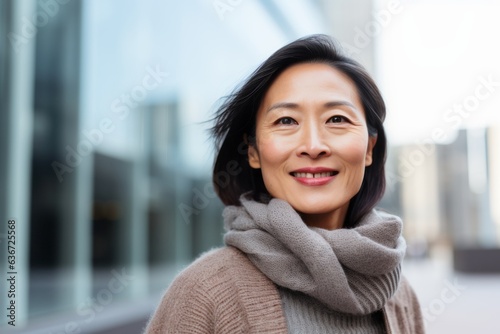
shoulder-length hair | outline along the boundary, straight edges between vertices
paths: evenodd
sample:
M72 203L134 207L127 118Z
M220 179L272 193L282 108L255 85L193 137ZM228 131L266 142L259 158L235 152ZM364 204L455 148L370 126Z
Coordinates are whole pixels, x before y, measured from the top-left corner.
M326 35L318 34L299 39L279 49L266 60L231 94L225 100L215 113L214 124L211 130L218 149L213 170L213 180L215 191L225 205L241 205L239 199L242 194L249 192L255 200L262 201L269 198L260 169L254 169L249 166L247 155L248 144L255 144L256 116L265 94L278 75L290 66L301 63L325 63L347 75L355 84L364 109L369 135L378 137L373 150L373 163L365 168L365 175L360 190L350 201L344 227L352 227L381 200L385 190L385 164L387 147L383 123L386 113L385 103L377 86L363 66L343 53L332 38Z

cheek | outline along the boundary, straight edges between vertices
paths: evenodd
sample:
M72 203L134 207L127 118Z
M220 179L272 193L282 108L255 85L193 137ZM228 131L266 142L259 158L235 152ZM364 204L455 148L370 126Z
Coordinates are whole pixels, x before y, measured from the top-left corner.
M339 155L341 155L344 162L344 166L347 172L345 181L347 182L346 187L352 191L352 194L357 193L360 189L364 178L365 168L365 159L368 142L365 143L358 138L346 142L342 149L342 153L339 152Z
M284 198L283 192L284 170L289 156L286 152L290 151L286 149L286 142L282 140L277 140L270 138L262 138L258 142L260 162L261 164L261 170L264 183L267 190L273 197Z
M344 140L337 142L336 149L337 153L341 156L344 161L350 165L354 166L359 165L364 168L365 166L365 159L367 148L368 143L367 139L355 138L345 138Z
M281 159L280 155L282 154L282 150L279 144L273 141L260 141L258 144L259 149L259 153L261 165L262 174L266 174L273 171L277 164L279 164ZM271 167L271 169L268 168Z

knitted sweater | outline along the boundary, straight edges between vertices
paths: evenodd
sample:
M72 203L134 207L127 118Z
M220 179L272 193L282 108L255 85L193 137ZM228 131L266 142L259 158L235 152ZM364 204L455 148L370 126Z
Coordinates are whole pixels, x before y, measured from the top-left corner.
M287 333L287 327L280 296L276 285L252 264L245 254L233 247L225 247L207 252L177 276L165 294L148 324L145 333L150 334L183 333L202 334L215 333L219 334L250 333ZM403 278L395 295L384 305L383 312L388 334L417 334L424 333L422 316L416 296L406 280Z
M280 294L288 330L288 334L353 334L385 334L385 323L382 311L377 311L364 315L355 315L334 311L323 304L313 297L299 291L295 291L278 286L278 290Z

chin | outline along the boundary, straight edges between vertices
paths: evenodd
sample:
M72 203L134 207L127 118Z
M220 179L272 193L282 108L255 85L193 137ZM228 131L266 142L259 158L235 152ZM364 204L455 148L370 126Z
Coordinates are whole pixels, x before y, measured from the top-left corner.
M335 212L336 211L340 209L338 207L334 207L328 206L330 207L322 206L317 206L311 205L312 206L303 205L299 206L301 207L294 208L296 211L302 214L313 215L322 215Z

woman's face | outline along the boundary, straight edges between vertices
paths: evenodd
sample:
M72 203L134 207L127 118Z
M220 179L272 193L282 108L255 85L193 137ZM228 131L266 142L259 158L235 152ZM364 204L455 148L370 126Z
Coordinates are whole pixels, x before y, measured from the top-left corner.
M360 189L364 175L365 167L372 163L372 151L377 137L369 137L364 111L355 85L345 74L326 64L320 63L305 63L291 66L278 76L265 95L257 114L256 125L256 145L249 147L248 154L249 163L252 168L261 169L264 183L268 191L273 197L285 200L300 213L306 224L327 229L342 228L350 200Z

